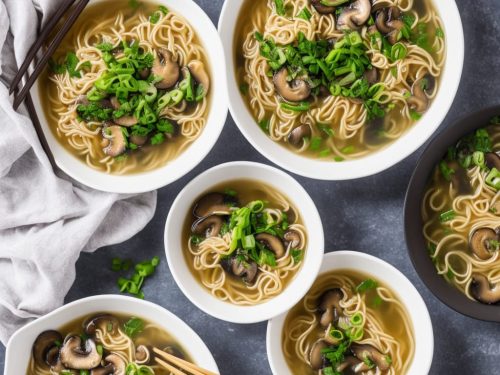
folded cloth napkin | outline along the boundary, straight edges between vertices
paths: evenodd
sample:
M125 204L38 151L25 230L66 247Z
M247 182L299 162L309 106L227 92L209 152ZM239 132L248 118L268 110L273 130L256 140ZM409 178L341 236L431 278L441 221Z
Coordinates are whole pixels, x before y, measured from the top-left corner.
M75 278L75 264L81 251L91 252L100 247L124 241L142 229L153 216L156 205L156 192L138 195L123 195L100 192L81 185L61 173L55 175L35 133L32 123L26 115L14 112L6 87L13 77L16 70L16 64L21 65L41 26L60 4L62 0L3 0L0 4L0 171L0 340L5 344L14 331L30 320L40 316L62 305L65 297Z

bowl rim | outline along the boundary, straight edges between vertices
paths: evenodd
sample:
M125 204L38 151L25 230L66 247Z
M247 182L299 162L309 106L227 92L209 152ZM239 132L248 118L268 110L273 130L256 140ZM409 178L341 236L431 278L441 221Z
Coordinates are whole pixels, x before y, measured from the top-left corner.
M302 298L314 281L320 268L324 250L324 235L322 222L318 211L312 199L302 185L284 171L268 165L249 161L233 161L215 166L203 172L191 180L177 196L170 209L165 223L164 244L168 266L176 283L183 293L193 304L206 313L221 320L234 323L246 324L262 322L282 313ZM173 253L182 247L182 238L178 240L180 236L177 229L183 227L183 220L179 225L178 214L184 219L186 211L182 209L182 205L189 200L188 208L192 205L192 200L184 197L192 195L194 199L212 187L227 181L244 179L231 174L226 178L213 180L211 176L216 175L222 170L246 172L254 170L256 174L265 176L269 175L281 183L285 182L286 188L280 188L272 181L265 180L266 184L271 185L290 199L301 213L308 233L307 251L300 269L284 290L276 296L260 304L242 306L223 301L213 295L193 277L182 253L179 257ZM251 180L264 181L262 177L252 177ZM290 191L301 196L291 196ZM210 183L205 185L205 180Z
M30 331L35 331L36 327L42 325L47 321L55 319L66 312L73 311L72 319L77 319L83 315L79 312L82 306L96 304L102 306L109 303L120 303L131 306L136 305L153 312L158 315L158 319L153 321L164 329L186 348L187 344L196 346L196 350L188 350L191 357L201 366L214 371L219 372L217 365L213 356L207 346L199 336L189 325L176 315L167 309L152 302L147 301L128 296L115 295L111 294L103 294L82 298L66 304L28 323L16 331L10 338L6 346L5 359L5 374L12 368L11 361L17 358L18 353L12 353L12 347L17 340L23 340L22 336ZM188 337L181 339L173 334L167 324L174 325L184 332ZM105 308L97 308L92 311L96 312L105 311ZM38 331L33 333L33 341L39 333ZM69 320L58 325L58 327L62 326L72 320Z
M237 21L244 0L224 1L218 25L218 30L221 37L225 53L228 91L229 110L240 131L254 148L265 157L286 170L305 177L321 180L346 180L364 177L379 173L393 166L410 155L426 142L438 128L450 109L458 89L461 78L464 60L464 40L463 27L458 9L454 0L433 1L443 21L443 26L446 35L451 35L446 40L446 59L440 82L440 88L429 109L419 121L415 124L398 139L379 150L359 159L337 163L319 160L299 155L272 140L259 129L243 100L236 83L234 61L234 27Z
M30 90L32 96L35 109L45 136L58 168L73 179L87 186L102 191L116 193L142 193L158 189L179 179L188 173L200 163L212 149L218 139L227 119L227 99L225 63L220 57L223 53L223 47L215 26L203 9L192 0L185 0L181 2L173 0L154 0L154 2L168 7L186 19L196 32L206 53L212 78L211 97L208 106L207 123L198 138L194 141L174 159L159 167L149 171L123 175L111 174L91 168L64 147L49 125L46 115L41 105L38 79ZM104 2L107 0L96 0L96 2Z
M357 251L347 250L340 250L332 252L325 253L321 269L320 274L346 268L351 269L351 267L345 267L342 263L343 259L349 258L354 259L363 260L373 264L380 274L385 274L390 273L399 280L400 284L399 289L404 283L407 293L411 294L411 298L415 302L410 307L406 302L404 305L411 319L415 338L415 351L413 359L407 375L417 375L428 373L432 364L434 349L434 336L432 322L426 305L422 297L413 284L404 274L391 264L384 260L369 254ZM266 335L266 349L269 362L273 375L281 375L280 369L284 366L289 369L283 354L281 341L283 325L289 311L268 321ZM379 279L386 277L374 273L372 270L368 271L362 270L362 272L370 274ZM402 294L392 286L393 291L399 296L400 300L407 299L398 295ZM415 317L419 316L419 327L415 326ZM415 369L415 363L421 367ZM418 355L419 361L416 360Z
M500 114L500 104L466 114L456 119L442 131L427 145L419 159L410 179L405 198L404 209L404 228L408 254L417 273L426 286L440 301L461 314L480 320L500 322L500 306L482 304L468 299L465 295L446 281L442 276L438 275L427 252L424 238L422 234L423 221L421 215L421 208L422 200L428 180L434 168L444 155L448 146L455 144L461 137L480 127L486 126L492 117Z

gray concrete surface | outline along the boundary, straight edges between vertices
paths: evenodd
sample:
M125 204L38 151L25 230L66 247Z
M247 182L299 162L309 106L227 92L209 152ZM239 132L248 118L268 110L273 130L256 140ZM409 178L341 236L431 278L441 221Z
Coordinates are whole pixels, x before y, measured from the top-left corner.
M309 192L319 209L325 228L327 251L350 249L362 251L375 255L396 266L416 285L428 306L433 322L435 337L435 351L431 374L482 374L487 375L500 374L500 325L471 319L456 313L438 301L422 283L416 274L407 255L403 232L403 204L406 187L421 150L392 168L376 176L348 182L320 182L295 176ZM70 301L95 294L116 293L116 275L110 271L110 261L114 256L129 257L137 261L159 255L162 261L155 276L146 282L145 291L148 300L159 304L177 314L196 330L212 352L223 375L271 374L266 355L265 341L266 323L243 325L226 323L206 315L189 302L176 285L167 267L162 240L165 220L173 200L182 187L195 176L209 167L231 160L247 160L269 163L243 137L229 115L221 137L213 150L197 168L177 182L160 190L157 210L154 218L143 231L125 243L101 249L94 254L83 254L77 264L77 279L65 300ZM466 46L466 55L464 73L456 100L442 127L449 125L458 116L500 102L500 22L500 0L457 0L464 26ZM216 25L223 0L196 0L207 12ZM0 369L4 362L4 348L0 347Z

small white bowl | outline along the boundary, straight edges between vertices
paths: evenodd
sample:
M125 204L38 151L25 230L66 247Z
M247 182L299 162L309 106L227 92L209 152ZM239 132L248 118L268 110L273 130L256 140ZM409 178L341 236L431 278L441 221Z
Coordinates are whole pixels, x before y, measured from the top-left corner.
M425 302L411 282L398 270L388 263L378 258L364 253L352 251L338 251L325 254L320 273L324 273L342 269L350 269L374 276L374 278L389 286L397 295L405 307L413 324L413 330L415 341L415 352L412 362L406 375L417 375L428 374L433 358L434 340L432 324ZM281 375L291 373L282 352L282 332L287 312L269 321L267 329L267 353L271 368L274 375Z
M58 167L72 178L86 185L99 190L117 193L137 193L151 191L172 183L189 172L200 163L212 148L217 140L224 125L227 115L227 96L225 66L223 59L223 48L215 27L212 22L202 9L193 0L158 0L157 3L164 5L186 19L195 30L204 48L208 58L210 68L211 86L210 93L211 97L206 125L198 138L175 159L163 166L147 172L125 175L115 175L92 169L64 148L56 138L49 126L41 104L39 91L39 82L37 81L31 90L34 105L46 138ZM93 3L101 2L106 0L97 0ZM127 6L125 1L123 6Z
M442 19L446 38L446 61L439 85L439 90L428 111L401 137L387 146L360 159L337 163L305 157L286 149L280 144L271 140L259 127L248 109L240 92L236 78L234 55L236 24L239 18L241 7L246 0L226 0L223 7L219 21L218 28L224 48L227 68L229 100L229 107L231 114L240 130L247 139L262 155L283 168L302 176L323 180L342 180L353 179L372 175L387 169L410 155L430 138L444 119L450 108L458 88L462 72L464 57L464 45L463 30L459 12L454 0L434 0L433 2Z
M167 218L164 238L166 255L169 267L175 280L179 287L189 300L204 312L222 320L237 323L252 323L264 321L280 314L286 311L302 298L314 281L318 273L322 261L324 249L324 237L322 223L318 212L310 196L298 182L286 173L277 169L263 164L248 162L232 162L213 167L193 179L179 194L173 203ZM184 220L191 209L193 202L202 194L211 188L224 182L238 179L255 180L264 182L284 194L295 206L302 217L308 236L308 242L302 265L294 278L282 293L260 304L251 306L238 306L219 299L214 296L194 278L190 270L183 254L185 247L182 236Z
M51 329L57 329L74 320L93 313L104 312L116 312L146 319L160 326L172 336L184 349L198 366L219 373L218 369L214 359L206 346L199 336L185 323L179 318L167 310L153 303L135 298L116 295L101 295L81 299L68 304L28 324L16 332L9 340L6 351L5 374L25 374L32 354L32 346L36 338L41 332Z

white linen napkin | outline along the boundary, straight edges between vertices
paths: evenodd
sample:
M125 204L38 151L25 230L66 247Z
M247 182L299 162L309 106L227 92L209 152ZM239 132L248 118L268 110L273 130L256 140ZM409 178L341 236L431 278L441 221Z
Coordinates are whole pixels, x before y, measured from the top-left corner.
M24 60L26 54L38 34L41 20L46 20L62 0L2 0L0 4L0 242L0 340L5 344L14 331L30 320L40 316L62 305L65 297L75 278L75 264L81 251L91 252L100 247L124 241L142 229L153 216L156 205L156 192L139 195L123 195L100 192L78 184L62 173L55 175L37 137L33 125L22 108L18 114L12 108L12 100L8 95L7 85L14 76L16 69Z

